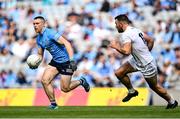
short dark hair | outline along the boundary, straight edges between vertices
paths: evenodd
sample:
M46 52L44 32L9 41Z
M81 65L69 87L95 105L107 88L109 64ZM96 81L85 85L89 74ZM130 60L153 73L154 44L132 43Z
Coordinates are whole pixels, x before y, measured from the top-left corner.
M34 18L34 20L39 19L43 19L41 20L46 21L44 17L40 16L38 16Z
M117 19L119 21L123 21L129 24L131 23L131 22L127 16L128 15L122 14L121 14L117 16L116 15L115 20Z

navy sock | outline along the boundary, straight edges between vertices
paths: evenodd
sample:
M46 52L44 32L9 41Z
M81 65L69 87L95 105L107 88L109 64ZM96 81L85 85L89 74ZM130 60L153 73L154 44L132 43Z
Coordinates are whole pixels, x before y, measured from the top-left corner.
M55 101L51 101L51 105L56 106L57 106L56 102Z

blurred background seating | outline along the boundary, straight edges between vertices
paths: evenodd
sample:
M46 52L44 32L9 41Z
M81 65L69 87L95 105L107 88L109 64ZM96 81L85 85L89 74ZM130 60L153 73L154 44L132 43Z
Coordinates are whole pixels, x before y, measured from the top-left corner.
M107 47L106 42L120 37L120 34L115 30L114 17L119 14L127 14L135 27L138 27L155 39L155 44L152 52L158 64L159 77L159 81L163 87L170 89L180 89L180 36L180 2L177 0L101 0L7 0L0 2L0 88L41 88L40 80L45 67L51 58L48 52L45 52L44 60L38 69L34 70L29 69L26 63L26 60L29 54L37 53L36 42L35 37L36 35L33 29L32 19L35 14L40 13L44 14L48 20L47 27L54 28L59 32L63 32L72 44L74 49L75 59L78 64L78 69L74 76L74 80L83 75L85 76L92 87L122 87L121 83L116 78L113 72L113 70L117 69L122 63L128 59L117 52ZM137 72L130 75L133 84L137 87L145 87L147 86L141 74ZM60 87L59 82L60 77L54 80L56 87Z

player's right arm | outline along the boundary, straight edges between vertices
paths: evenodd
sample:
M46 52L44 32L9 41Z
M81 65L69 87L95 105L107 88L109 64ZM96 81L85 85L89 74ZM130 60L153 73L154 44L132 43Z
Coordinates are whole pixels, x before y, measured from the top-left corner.
M151 51L153 47L154 43L154 42L153 38L152 38L146 34L143 34L143 37L147 43L147 44L149 51Z
M41 58L42 59L43 58L44 50L43 48L39 47L38 48L38 54Z
M131 53L132 46L130 41L126 42L123 44L122 45L119 41L115 40L112 40L109 45L109 47L110 47L117 50L118 52L124 55L130 55Z

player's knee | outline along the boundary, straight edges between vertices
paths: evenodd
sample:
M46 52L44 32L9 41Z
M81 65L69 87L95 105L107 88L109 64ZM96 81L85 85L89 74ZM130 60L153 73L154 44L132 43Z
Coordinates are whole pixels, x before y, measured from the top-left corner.
M66 87L61 87L61 91L62 91L66 93L70 91L70 88Z
M120 71L115 71L114 73L117 78L120 79L124 77L123 73Z
M43 78L41 81L42 84L44 85L48 85L49 83L47 79Z

